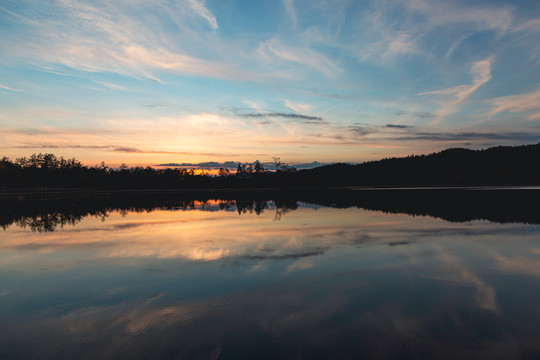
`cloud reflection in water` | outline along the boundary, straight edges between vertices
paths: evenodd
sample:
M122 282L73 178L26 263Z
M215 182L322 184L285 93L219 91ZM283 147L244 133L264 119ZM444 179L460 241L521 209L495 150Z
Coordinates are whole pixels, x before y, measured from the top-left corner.
M292 358L413 357L430 356L440 357L518 357L524 351L539 353L540 318L533 300L540 286L539 277L538 225L496 224L485 221L451 223L438 219L369 211L356 208L340 209L301 205L276 221L272 203L264 212L208 211L197 207L181 211L111 212L107 218L85 217L75 225L44 233L9 226L1 235L0 260L2 288L0 328L4 334L0 354L6 357L47 355L51 358Z

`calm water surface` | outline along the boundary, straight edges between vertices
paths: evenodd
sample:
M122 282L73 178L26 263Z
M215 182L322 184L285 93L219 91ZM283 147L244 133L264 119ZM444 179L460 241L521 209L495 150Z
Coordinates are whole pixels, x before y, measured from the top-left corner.
M340 209L303 203L281 208L270 201L240 208L234 201L211 200L205 203L194 202L189 208L172 208L149 211L113 211L43 228L35 219L22 219L0 231L0 358L43 359L145 359L378 358L540 358L540 226L520 223L501 224L483 221L450 222L436 218L350 208Z

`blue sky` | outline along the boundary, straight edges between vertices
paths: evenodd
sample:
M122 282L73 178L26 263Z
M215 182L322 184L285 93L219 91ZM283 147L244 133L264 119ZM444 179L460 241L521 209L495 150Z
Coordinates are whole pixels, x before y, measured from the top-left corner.
M100 163L142 165L176 162L229 161L269 161L276 155L286 162L358 162L385 157L434 152L449 147L485 148L489 146L539 143L540 139L540 1L325 1L275 0L271 1L191 0L46 1L4 0L0 4L0 153L14 158L42 151L77 158L88 164Z

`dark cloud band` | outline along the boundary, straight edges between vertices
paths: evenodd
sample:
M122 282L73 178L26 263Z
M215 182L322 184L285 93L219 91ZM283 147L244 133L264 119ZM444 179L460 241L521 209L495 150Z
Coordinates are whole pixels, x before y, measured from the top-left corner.
M238 116L246 118L280 118L295 119L313 121L323 121L322 117L311 116L293 113L283 113L275 112L273 113L256 113L238 114Z

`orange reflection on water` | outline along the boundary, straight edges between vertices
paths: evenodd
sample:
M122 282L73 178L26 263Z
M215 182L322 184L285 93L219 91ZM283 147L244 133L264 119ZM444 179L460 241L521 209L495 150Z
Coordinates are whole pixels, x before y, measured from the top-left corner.
M9 264L18 267L27 262L33 265L39 262L52 261L58 266L68 266L78 261L100 258L181 258L189 260L208 261L237 256L263 257L269 255L277 257L298 251L320 251L336 244L336 236L342 244L358 240L359 232L382 231L389 226L407 225L404 216L382 217L380 213L354 209L346 211L329 208L299 208L282 216L277 216L279 211L270 204L268 208L257 215L253 209L240 214L232 202L215 200L204 202L194 201L189 210L157 210L149 212L112 212L103 217L88 216L74 226L65 226L52 232L34 232L13 225L1 233L0 252L11 254L0 259L3 265ZM304 268L310 266L299 264L291 268ZM29 261L20 261L21 255ZM228 212L220 209L229 207Z
M431 218L412 218L406 215L385 213L360 209L339 209L306 205L285 213L270 202L266 203L266 209L257 211L252 208L244 208L240 213L234 201L210 200L205 202L193 201L187 208L136 212L111 212L102 217L91 216L84 218L74 226L68 225L51 232L35 232L12 225L7 230L0 232L0 267L13 269L70 268L87 261L124 262L139 259L182 259L186 261L211 261L229 259L233 261L246 261L252 264L252 271L257 271L269 261L288 259L287 272L300 271L313 268L320 255L343 248L371 246L371 251L378 254L388 253L391 249L386 246L373 247L373 245L392 245L391 252L412 263L423 261L422 247L413 245L425 244L446 264L451 257L444 249L448 246L455 246L455 233L468 231L470 224L454 224ZM479 233L475 238L484 239L487 244L493 239L490 231L484 237L481 232L494 226L486 222L477 222L474 227ZM517 268L505 255L484 251L500 264L509 268ZM533 273L539 261L536 256L528 255L527 267Z

